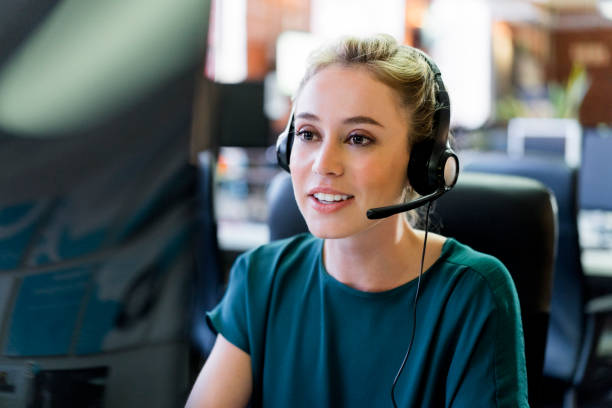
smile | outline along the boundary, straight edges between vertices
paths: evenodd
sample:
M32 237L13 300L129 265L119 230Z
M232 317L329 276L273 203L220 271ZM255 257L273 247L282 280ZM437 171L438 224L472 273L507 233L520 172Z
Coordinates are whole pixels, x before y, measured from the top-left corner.
M348 195L332 194L320 193L316 193L312 195L320 202L325 204L326 203L331 203L344 201L352 197Z
M351 195L332 192L325 192L317 191L309 194L310 204L314 210L321 214L330 214L340 210L354 202L354 196Z

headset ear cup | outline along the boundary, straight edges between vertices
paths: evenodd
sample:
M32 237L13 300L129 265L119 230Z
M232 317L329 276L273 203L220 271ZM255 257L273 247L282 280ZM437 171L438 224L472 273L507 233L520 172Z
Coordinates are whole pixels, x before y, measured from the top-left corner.
M276 145L277 162L281 168L288 172L290 172L289 166L291 150L293 142L294 132L294 125L293 112L286 128L278 137Z
M408 168L408 179L413 189L421 196L430 194L436 190L437 186L434 185L430 179L429 174L429 162L432 157L433 149L435 141L433 139L429 138L425 140L414 144L411 150L410 158Z
M276 146L277 161L278 165L285 171L289 172L289 156L287 153L287 136L284 132L279 135Z

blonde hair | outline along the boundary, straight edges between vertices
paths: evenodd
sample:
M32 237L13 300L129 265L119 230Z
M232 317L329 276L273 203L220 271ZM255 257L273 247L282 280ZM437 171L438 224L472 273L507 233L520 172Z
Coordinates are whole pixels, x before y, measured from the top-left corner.
M306 71L296 94L297 96L306 83L317 73L328 66L337 64L347 66L363 67L372 73L376 79L395 90L400 99L402 107L408 110L410 120L407 138L410 146L427 138L432 132L434 115L437 108L435 96L438 88L435 82L433 73L421 51L406 45L400 45L391 35L379 34L374 36L365 38L349 37L342 38L338 41L311 54Z

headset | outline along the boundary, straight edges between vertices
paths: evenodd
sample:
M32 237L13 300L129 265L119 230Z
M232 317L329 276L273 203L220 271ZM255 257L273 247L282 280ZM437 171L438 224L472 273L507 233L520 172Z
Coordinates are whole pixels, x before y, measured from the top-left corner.
M413 145L407 170L407 176L411 186L421 197L415 200L406 203L370 209L366 213L367 218L372 219L385 218L395 214L411 210L437 199L443 194L453 188L457 181L459 173L459 159L451 147L448 135L450 124L450 100L442 79L440 70L427 54L417 48L413 48L427 63L434 75L434 80L438 87L435 95L436 101L436 107L431 134L422 141L418 142ZM294 121L294 111L292 110L289 121L285 129L278 137L276 145L277 160L280 167L289 172L290 156L295 134Z

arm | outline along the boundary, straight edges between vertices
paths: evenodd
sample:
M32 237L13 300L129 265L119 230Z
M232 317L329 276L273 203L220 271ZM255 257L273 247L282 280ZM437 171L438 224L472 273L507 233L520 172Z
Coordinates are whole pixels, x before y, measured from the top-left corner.
M222 335L218 334L217 339L211 353L197 378L187 401L185 408L229 407L244 407L248 404L252 391L251 358L248 354L225 339Z

